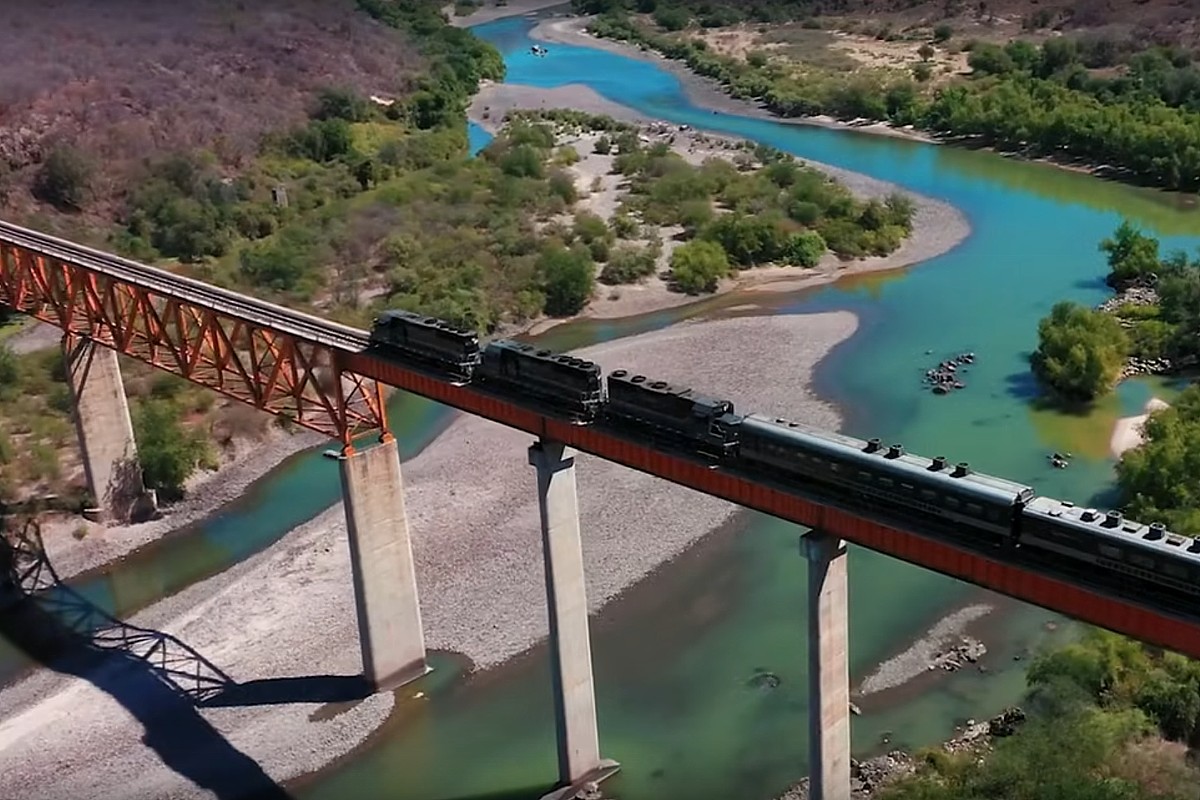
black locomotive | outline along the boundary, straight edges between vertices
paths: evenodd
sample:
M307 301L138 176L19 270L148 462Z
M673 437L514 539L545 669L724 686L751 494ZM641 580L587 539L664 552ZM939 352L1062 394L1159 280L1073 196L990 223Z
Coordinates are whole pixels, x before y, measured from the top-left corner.
M401 361L433 369L586 424L598 424L619 436L644 441L775 484L786 491L974 550L993 552L1001 548L1007 560L1063 575L1133 599L1154 598L1158 603L1195 617L1200 596L1200 542L1171 532L1160 525L1145 525L1035 494L1032 487L974 472L966 464L950 465L944 457L929 459L905 453L900 444L884 447L878 439L866 441L755 413L739 417L732 403L619 370L607 376L607 397L597 363L508 340L494 341L480 352L477 335L438 320L402 312L385 312L370 335L375 348Z
M578 420L588 421L594 419L603 401L603 391L600 367L593 362L567 355L557 354L531 345L509 340L498 340L489 344L485 349L475 375L482 384L534 400L543 406L566 412Z
M422 365L445 371L460 379L469 380L480 359L479 341L476 332L457 327L448 322L402 310L383 311L375 320L369 337L373 347L393 351Z
M736 434L732 428L737 422L732 402L696 394L691 389L673 386L663 381L654 381L640 375L631 375L625 370L616 370L609 375L607 381L608 394L605 409L606 419L644 432L657 442L673 448L684 448L721 460L726 459L737 446Z

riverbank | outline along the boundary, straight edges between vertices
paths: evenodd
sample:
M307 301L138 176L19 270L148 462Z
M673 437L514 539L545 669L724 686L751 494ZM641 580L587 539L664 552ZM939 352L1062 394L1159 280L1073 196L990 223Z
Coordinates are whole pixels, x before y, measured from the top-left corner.
M1168 403L1158 398L1151 398L1144 407L1142 414L1118 419L1114 427L1110 441L1110 449L1113 456L1119 459L1126 451L1139 447L1144 441L1143 426L1153 412L1170 407Z
M769 120L783 124L821 127L838 130L848 130L934 144L941 143L938 138L910 127L898 127L882 122L846 122L826 115L798 118L782 117L771 112L756 102L733 97L716 80L696 74L683 62L667 58L656 51L643 49L625 42L597 37L587 32L587 25L594 17L568 16L544 19L531 30L530 37L541 41L604 50L621 56L650 62L674 75L680 80L689 102L721 114L732 114Z
M849 276L902 268L926 261L951 250L970 235L970 226L965 216L950 204L910 192L894 184L820 162L802 159L803 163L828 175L861 199L884 197L898 191L911 198L915 207L912 232L894 253L845 262L828 253L815 268L789 266L757 267L739 271L734 278L723 280L713 294L699 297L672 291L664 277L677 230L664 229L659 232L665 244L657 273L639 283L601 289L578 318L614 319L683 305L736 290L790 292L827 284ZM711 157L731 159L739 152L742 139L697 130L651 119L633 109L608 100L587 86L573 85L551 88L486 82L467 111L470 119L493 134L501 128L506 115L515 110L566 108L601 115L641 126L641 136L645 141L666 143L684 159L696 165ZM577 207L609 219L625 192L619 175L612 175L613 155L595 153L591 146L600 134L584 134L567 142L579 152L579 161L567 168L574 174L582 198ZM568 320L547 318L530 327L529 333L540 333Z
M478 418L461 417L427 449L404 466L428 646L465 653L480 668L496 665L547 635L536 497L525 453L529 436ZM267 550L136 615L131 623L173 634L239 682L356 673L360 669L343 513L337 506L295 530ZM203 792L169 769L146 743L147 731L107 691L42 670L0 694L0 771L13 800L23 798L203 796ZM580 350L609 368L625 367L668 380L689 380L765 413L787 414L830 429L839 426L837 410L814 396L807 386L815 363L857 329L853 314L838 313L807 316L756 317L689 323ZM736 506L582 454L577 464L590 604L594 610L730 518ZM193 710L220 737L257 762L278 782L316 770L358 745L387 718L395 698L383 692L329 718L313 714L325 704L321 701ZM165 715L158 736L173 737L172 717ZM775 367L785 353L791 368L781 375Z
M460 16L455 15L455 5L451 3L443 7L442 12L453 26L463 28L479 25L509 17L534 13L549 8L566 5L570 0L509 0L503 5L495 4L495 0L484 0L492 5L485 4L473 10L470 15Z
M597 37L585 30L593 17L571 16L546 18L531 30L530 37L542 41L605 50L622 56L651 62L676 76L681 82L689 101L719 113L767 119L780 124L814 126L910 140L931 144L946 144L990 151L1009 158L1014 158L1100 178L1127 182L1121 170L1104 164L1090 164L1071 157L1029 156L992 147L981 147L967 139L947 137L923 131L912 126L896 126L891 123L866 119L843 121L827 115L804 117L786 117L775 114L756 101L735 98L716 80L696 74L683 62L668 58L653 50L645 50L625 42Z
M291 456L328 440L325 436L303 429L290 433L271 425L264 439L235 439L225 453L218 469L198 472L187 481L185 497L179 502L164 508L160 518L137 524L109 525L88 522L75 515L53 515L42 521L42 533L47 553L61 578L65 580L112 563L174 532L199 521L238 499L250 485Z

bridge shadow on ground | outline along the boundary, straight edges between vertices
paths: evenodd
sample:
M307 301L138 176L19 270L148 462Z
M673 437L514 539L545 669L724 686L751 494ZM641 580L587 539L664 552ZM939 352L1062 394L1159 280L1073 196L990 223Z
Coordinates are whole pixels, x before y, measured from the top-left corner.
M46 557L36 524L29 522L20 531L0 532L0 634L32 660L59 673L83 679L112 697L144 726L143 740L169 768L223 800L283 800L290 796L250 757L236 748L198 712L201 707L253 706L301 702L314 703L344 702L365 698L372 690L360 676L314 676L238 682L175 636L123 622L106 613L60 580Z

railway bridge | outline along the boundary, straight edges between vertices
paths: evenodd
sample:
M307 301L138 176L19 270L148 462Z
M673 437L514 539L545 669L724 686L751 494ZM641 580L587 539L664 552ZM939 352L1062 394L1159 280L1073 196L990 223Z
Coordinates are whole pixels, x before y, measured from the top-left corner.
M573 451L583 451L811 529L799 542L808 572L809 743L814 798L848 800L850 763L846 545L847 541L1013 597L1195 657L1200 657L1200 612L1194 615L1097 589L1095 582L1045 572L924 535L898 512L890 525L877 509L869 516L819 502L762 480L593 426L579 425L527 403L384 358L369 350L368 333L10 224L0 222L0 303L61 329L89 487L102 513L114 519L127 515L143 495L131 422L117 357L129 356L341 442L340 465L364 676L380 689L420 678L428 670L398 448L389 430L381 386L387 384L531 434L529 461L536 476L544 556L559 760L559 789L547 797L569 797L584 784L610 776L619 765L602 757L597 726ZM376 441L359 449L368 435Z

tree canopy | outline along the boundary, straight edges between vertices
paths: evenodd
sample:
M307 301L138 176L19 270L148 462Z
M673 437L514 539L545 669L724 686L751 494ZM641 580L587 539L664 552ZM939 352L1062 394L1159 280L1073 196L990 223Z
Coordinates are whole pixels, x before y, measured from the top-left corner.
M1190 535L1200 534L1200 387L1193 386L1184 391L1175 401L1171 408L1152 413L1143 427L1143 444L1124 453L1117 467L1118 482L1125 496L1128 512L1139 520L1164 522L1174 530Z
M1050 315L1039 322L1039 346L1031 357L1031 365L1036 376L1056 394L1069 401L1089 401L1111 389L1120 375L1128 348L1128 340L1119 323L1111 316L1071 302L1060 302L1052 308Z
M684 291L690 294L714 291L721 278L728 276L732 270L725 249L720 245L710 241L696 240L679 246L672 254L670 262L673 280Z
M588 13L603 13L589 27L597 35L634 42L686 63L693 71L723 83L734 96L763 103L771 112L790 117L828 114L845 120L860 117L917 127L972 142L1044 157L1068 156L1113 168L1126 176L1176 190L1200 187L1200 71L1185 54L1162 47L1131 53L1108 40L1051 38L1039 46L1018 40L1003 46L976 42L970 56L972 76L930 89L906 75L787 69L771 59L726 57L697 38L676 33L694 23L704 27L732 24L740 19L802 18L821 9L817 2L692 5L677 3L607 0L582 0ZM657 31L630 14L652 8ZM1097 73L1095 68L1124 66L1110 78Z
M1107 260L1110 271L1106 279L1110 285L1118 288L1140 278L1146 278L1157 273L1160 265L1158 240L1145 234L1128 220L1123 220L1111 238L1103 239L1098 248L1107 254Z

